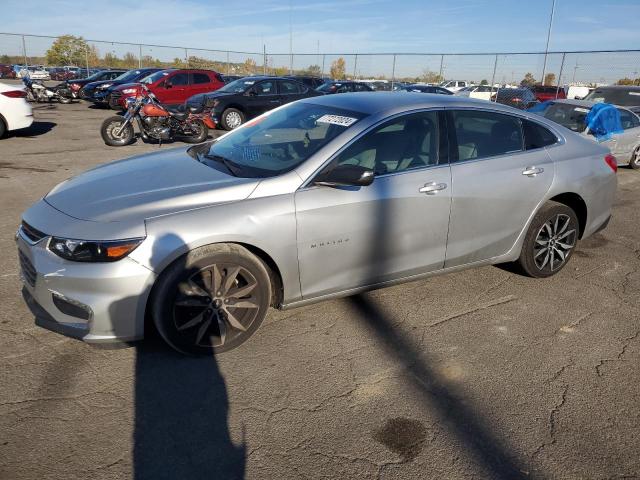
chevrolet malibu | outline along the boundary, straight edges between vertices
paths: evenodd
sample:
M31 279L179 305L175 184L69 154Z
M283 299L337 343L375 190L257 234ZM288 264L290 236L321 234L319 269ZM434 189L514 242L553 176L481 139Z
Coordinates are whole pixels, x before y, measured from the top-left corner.
M616 161L608 150L544 118L487 101L431 94L358 93L310 98L279 107L208 143L148 154L97 167L60 184L24 213L17 239L25 296L39 326L89 342L139 341L153 325L171 347L188 354L216 354L241 345L257 330L270 306L286 309L384 286L483 265L517 262L523 272L533 277L550 277L568 263L578 242L607 226L616 189Z

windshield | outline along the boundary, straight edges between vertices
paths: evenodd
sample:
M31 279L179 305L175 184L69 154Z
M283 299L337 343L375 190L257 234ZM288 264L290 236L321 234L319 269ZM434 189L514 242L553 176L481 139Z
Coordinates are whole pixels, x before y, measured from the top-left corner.
M218 92L241 93L245 92L249 88L256 83L256 80L250 79L237 79L225 85L216 91Z
M544 117L576 132L581 132L585 131L586 127L585 119L590 109L569 104L563 103L551 103L546 109L543 114Z
M147 84L151 84L155 82L164 77L168 76L171 71L162 70L150 74L144 77L141 81L141 83Z
M589 93L584 99L598 103L609 103L622 106L635 106L640 105L640 90L633 91L620 88L622 89L597 89Z
M212 161L223 163L233 175L248 178L264 178L276 176L296 168L329 142L365 116L363 113L307 103L293 103L281 109L269 112L249 122L242 127L222 137L213 143L208 153L200 160L205 163Z

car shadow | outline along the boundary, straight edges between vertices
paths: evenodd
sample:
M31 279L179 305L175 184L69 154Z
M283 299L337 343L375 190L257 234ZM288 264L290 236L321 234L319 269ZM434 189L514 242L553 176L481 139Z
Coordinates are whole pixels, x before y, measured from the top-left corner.
M147 322L144 341L132 342L136 352L134 372L134 423L132 443L133 475L134 480L217 479L244 479L246 451L244 441L239 445L233 444L228 427L229 403L225 381L219 369L215 356L191 357L180 354L169 348L156 332L152 322ZM175 234L166 234L157 240L151 258L162 258L159 245L178 245L184 242ZM123 305L130 309L132 299L128 298L112 304L110 309L122 312ZM130 325L115 323L114 329L117 336L119 327L124 337L131 334Z
M34 121L31 126L26 128L9 132L8 136L13 137L34 138L48 133L56 127L58 123L46 121Z

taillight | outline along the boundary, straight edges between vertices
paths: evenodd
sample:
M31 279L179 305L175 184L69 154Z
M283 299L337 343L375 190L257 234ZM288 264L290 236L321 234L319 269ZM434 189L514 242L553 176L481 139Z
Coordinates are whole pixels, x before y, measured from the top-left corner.
M25 98L27 97L27 93L25 91L21 90L11 90L13 91L0 92L3 95L7 97L14 98Z
M615 172L617 172L617 161L614 155L610 154L609 154L604 157L605 161L611 169Z

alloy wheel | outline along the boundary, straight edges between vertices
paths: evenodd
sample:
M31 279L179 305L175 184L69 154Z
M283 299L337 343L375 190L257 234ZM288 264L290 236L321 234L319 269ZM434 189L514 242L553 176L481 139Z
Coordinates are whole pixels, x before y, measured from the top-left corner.
M565 214L557 214L542 225L537 234L534 246L534 261L537 268L541 271L546 270L554 272L562 267L568 258L571 251L575 246L577 238L577 233L575 228L571 228L571 218Z
M226 118L226 123L230 129L234 129L241 125L242 121L241 115L238 113L234 111L227 113Z
M239 265L228 263L218 263L203 268L178 285L178 292L173 305L173 319L175 328L186 341L197 347L220 348L228 343L249 335L248 331L258 316L262 301L261 290L255 277L249 270Z

